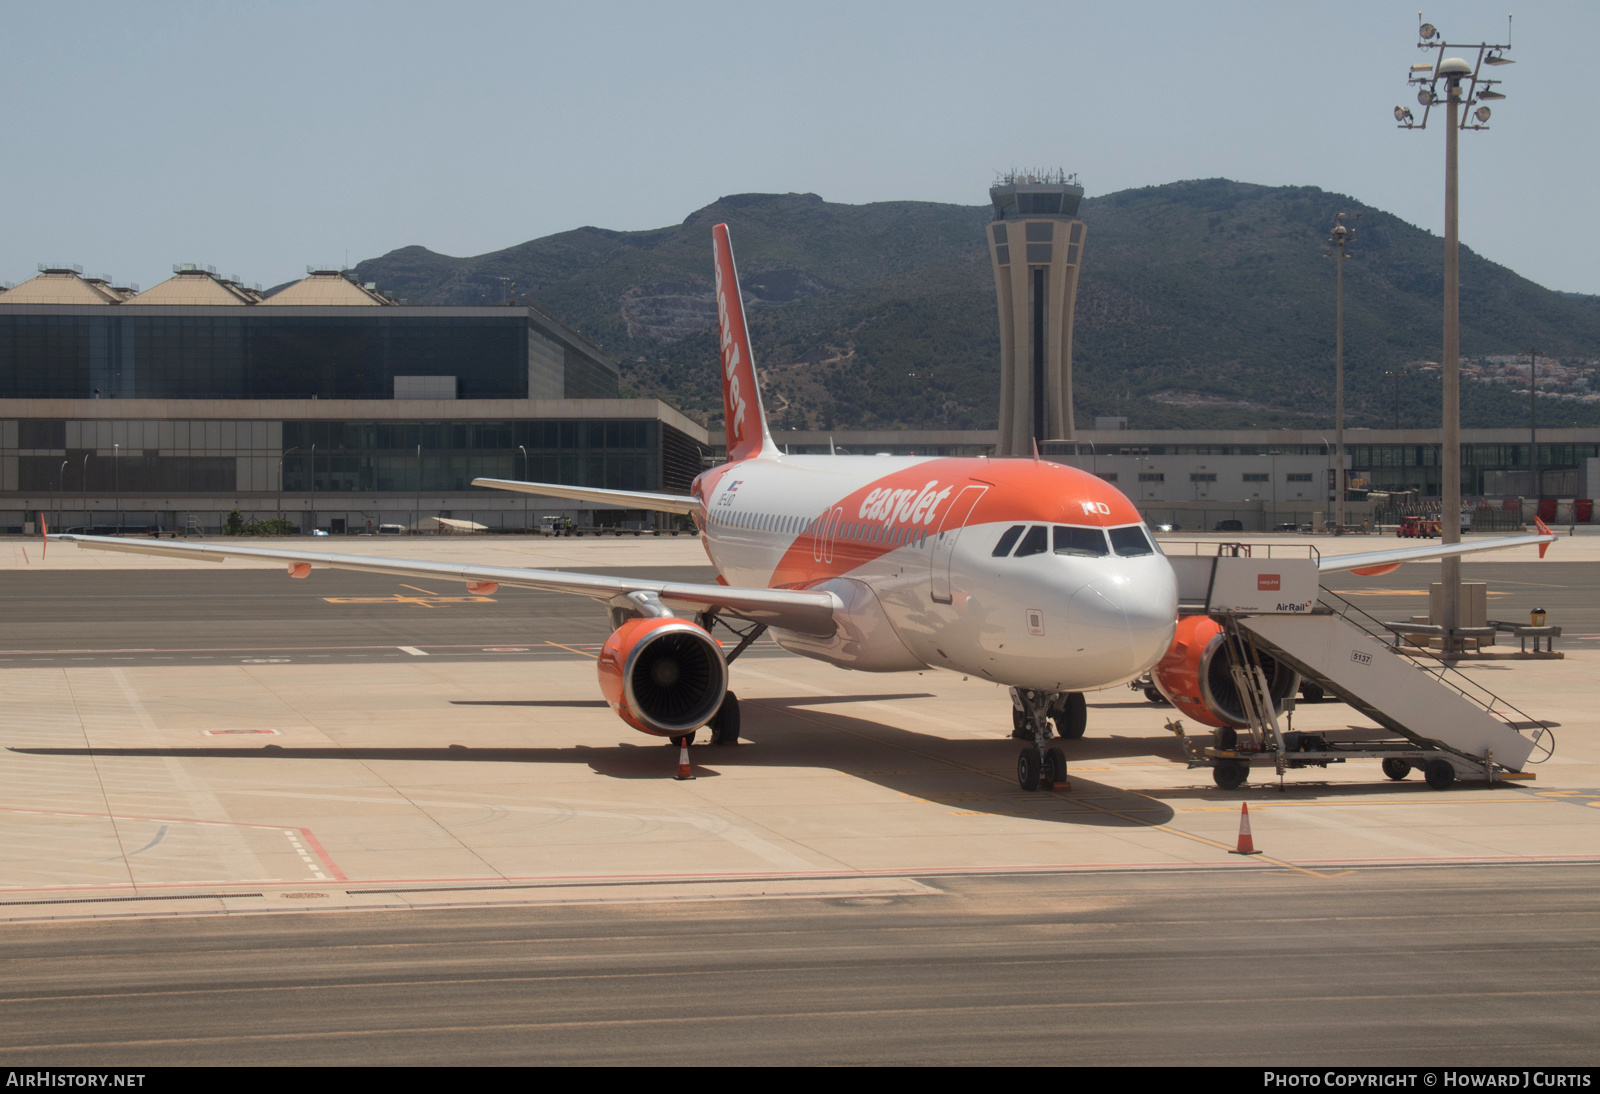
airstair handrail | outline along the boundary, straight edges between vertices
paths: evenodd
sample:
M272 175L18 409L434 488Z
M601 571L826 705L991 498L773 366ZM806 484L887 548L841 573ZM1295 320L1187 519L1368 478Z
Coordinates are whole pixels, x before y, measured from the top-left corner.
M1509 728L1519 733L1524 729L1538 729L1542 732L1535 737L1536 741L1550 730L1542 721L1533 718L1510 702L1439 659L1428 665L1416 660L1411 662L1416 669L1433 677L1441 684L1450 688L1501 721ZM1323 586L1320 600L1332 612L1389 648L1387 628L1376 618L1338 594ZM1520 722L1505 715L1508 710L1516 715Z

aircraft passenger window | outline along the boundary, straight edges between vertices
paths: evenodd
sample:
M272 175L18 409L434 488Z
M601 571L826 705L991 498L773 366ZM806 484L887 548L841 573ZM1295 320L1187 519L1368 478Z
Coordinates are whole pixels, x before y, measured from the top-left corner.
M1154 549L1142 526L1129 526L1110 530L1110 536L1117 555L1127 557L1149 555L1153 553Z
M1016 525L1008 529L1001 537L992 553L992 557L1004 557L1008 555L1019 537L1024 530L1025 525Z
M1054 531L1054 553L1061 554L1092 557L1101 557L1108 553L1104 533L1098 528L1092 528L1068 526L1055 526Z
M1049 529L1045 526L1033 526L1028 531L1017 550L1015 557L1019 558L1044 553L1049 550Z

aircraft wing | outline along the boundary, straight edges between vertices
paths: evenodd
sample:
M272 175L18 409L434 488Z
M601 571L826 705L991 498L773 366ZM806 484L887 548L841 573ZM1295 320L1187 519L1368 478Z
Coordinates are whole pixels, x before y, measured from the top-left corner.
M482 566L225 544L140 540L52 532L48 539L74 543L80 548L219 562L229 558L270 559L284 562L292 576L305 576L310 568L321 567L465 582L472 586L509 586L583 595L599 601L627 606L624 598L635 592L653 593L670 608L683 611L717 610L724 615L822 637L835 633L834 609L842 606L833 594L825 592L666 582L548 570Z
M1547 546L1557 538L1541 525L1542 534L1504 537L1451 544L1435 544L1320 557L1319 569L1322 573L1351 571L1368 577L1391 572L1404 563L1434 560L1450 556L1523 546L1539 545L1541 558Z
M605 503L623 508L645 509L692 515L700 509L699 499L689 496L651 493L488 478L475 478L471 485L536 495Z

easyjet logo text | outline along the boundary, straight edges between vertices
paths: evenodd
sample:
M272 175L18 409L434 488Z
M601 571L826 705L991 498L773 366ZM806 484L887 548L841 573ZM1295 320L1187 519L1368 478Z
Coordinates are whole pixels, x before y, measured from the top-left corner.
M722 263L718 261L715 266L715 272L721 360L726 386L726 396L729 406L729 425L735 436L742 439L742 424L747 412L746 404L737 371L741 361L741 351L732 334L727 299L723 284L724 279Z
M938 480L931 480L920 490L913 488L880 488L872 490L863 501L858 514L862 519L881 520L887 525L921 522L926 525L933 523L939 504L952 492L953 486L940 490Z
M1258 591L1278 591L1281 587L1281 575L1277 574L1264 574L1258 574Z

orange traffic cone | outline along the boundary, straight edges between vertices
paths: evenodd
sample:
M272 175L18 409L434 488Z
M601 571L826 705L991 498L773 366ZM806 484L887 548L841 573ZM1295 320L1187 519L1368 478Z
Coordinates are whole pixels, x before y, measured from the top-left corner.
M1231 853L1243 855L1252 855L1261 853L1254 848L1248 812L1248 803L1241 803L1241 817L1236 850Z
M675 779L681 781L694 779L690 764L687 738L680 738L680 753L677 772Z

